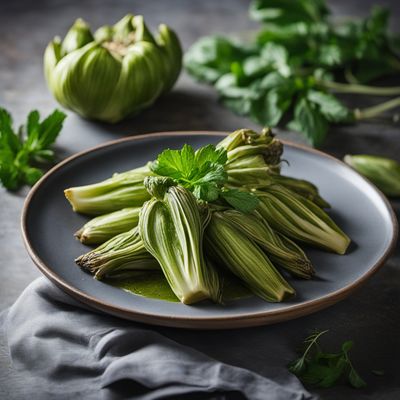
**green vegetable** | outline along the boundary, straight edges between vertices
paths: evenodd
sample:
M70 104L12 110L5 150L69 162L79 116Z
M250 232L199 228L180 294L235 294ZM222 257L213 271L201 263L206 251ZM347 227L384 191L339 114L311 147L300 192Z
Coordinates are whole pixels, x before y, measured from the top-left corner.
M160 269L157 261L147 252L139 234L138 228L137 227L127 232L122 233L112 238L95 249L77 258L75 261L81 268L93 274L96 279L100 279L113 277L117 278L121 275L128 276L130 271Z
M269 128L264 128L260 134L248 129L240 129L230 134L217 145L218 148L225 148L228 152L228 162L225 168L228 174L228 184L238 187L247 186L262 188L277 183L290 189L310 200L322 208L326 208L330 205L319 194L318 190L315 185L307 181L285 176L279 174L283 146L281 142L276 139Z
M346 155L343 160L358 172L370 180L385 194L389 196L400 196L400 164L394 160L388 158L369 155Z
M48 45L44 55L44 70L48 86L59 103L85 117L113 123L135 114L152 104L160 95L170 90L178 77L181 67L182 51L176 34L167 26L163 24L159 26L158 35L154 38L145 24L142 16L135 16L128 14L113 26L104 26L98 29L93 36L87 23L80 19L75 22L62 42L58 36Z
M14 131L12 117L5 109L0 108L0 180L3 186L10 190L15 190L24 184L32 185L43 176L42 165L54 161L54 153L51 148L61 130L66 115L60 111L56 110L41 122L38 110L32 111L28 116L26 124L18 129L18 133Z
M156 161L130 171L115 174L107 180L94 184L66 189L65 194L75 211L98 216L84 225L75 235L85 244L97 244L108 240L96 249L79 257L76 263L99 279L106 278L135 281L138 271L159 268L177 299L187 305L207 299L222 303L223 279L231 272L239 278L247 288L262 299L273 302L282 301L294 295L295 291L278 272L275 265L294 276L307 279L315 273L312 264L300 247L289 238L343 254L351 241L320 207L329 206L320 196L316 187L307 181L280 175L280 167L283 144L266 128L259 134L246 128L226 136L217 146L209 145L195 150L187 144L180 150L168 149L159 154ZM225 274L219 274L218 266L226 268Z
M203 252L203 233L209 219L209 214L201 215L195 198L191 192L181 186L177 186L171 178L149 177L145 179L145 185L152 197L149 201L145 203L140 213L139 226L140 235L146 248L158 261L171 288L180 301L185 304L191 304L206 299L211 299L217 302L221 302L222 288L217 272L205 263Z
M191 191L197 199L209 202L215 201L219 198L223 198L227 202L234 207L245 212L249 212L256 208L258 204L258 200L250 193L236 189L232 189L222 188L228 176L225 170L225 165L228 161L229 153L221 147L217 149L214 145L209 145L202 147L195 151L192 146L185 144L181 150L172 150L168 149L159 154L156 161L151 164L151 170L158 175L172 178L176 182Z
M283 146L281 142L275 138L269 128L263 129L260 134L248 129L241 129L233 132L220 142L217 147L227 150L228 161L225 167L228 178L227 182L230 187L242 188L248 185L267 185L271 184L271 175L279 172L280 166L280 160L283 150Z
M343 255L350 243L350 239L332 220L323 210L310 201L302 197L279 185L272 185L262 190L255 191L255 193L260 200L260 204L258 210L265 220L277 231L293 239L329 250Z
M215 261L229 270L241 279L245 284L254 294L267 301L274 302L278 302L288 298L294 295L295 291L285 280L275 268L267 256L254 241L247 236L243 231L231 223L228 216L223 212L216 211L212 213L211 220L207 227L205 237L205 250Z
M389 96L400 95L400 87L382 87L366 86L364 83L385 75L397 75L400 69L400 58L396 52L394 39L388 34L388 11L378 7L373 8L370 16L362 20L351 19L340 23L330 20L328 8L323 0L300 1L254 0L250 6L250 16L263 24L254 39L246 44L218 36L203 37L191 46L185 56L185 68L196 79L214 85L223 104L236 113L247 116L259 124L270 126L284 125L303 134L311 144L318 146L323 143L330 125L348 123L376 117L386 111L400 106L400 96L363 110L347 108L336 94L345 93Z
M325 388L331 387L338 383L338 382L345 374L349 383L355 388L361 388L366 386L365 382L358 374L354 368L348 354L353 345L353 341L347 341L342 344L340 353L324 353L318 341L322 335L326 334L328 330L314 333L304 340L306 347L301 357L293 361L289 365L289 370L294 374L300 378L303 383Z
M310 261L300 247L292 241L284 236L273 231L267 221L262 218L260 214L256 211L252 214L247 214L241 213L235 210L226 210L221 213L227 222L237 229L241 231L250 239L256 243L264 250L272 262L285 269L295 276L308 279L314 274L314 270Z
M246 159L252 156L260 156L264 162L264 165L273 166L280 163L280 158L283 152L283 144L274 136L269 128L265 128L259 133L258 133L249 129L241 129L233 132L217 144L217 149L225 149L227 152L227 170L237 167L241 160Z
M142 205L150 197L143 183L146 176L153 175L147 166L145 166L121 173L116 173L110 178L98 183L83 186L68 188L64 192L74 211L81 213L92 215L100 215L129 207L137 207Z
M88 222L74 234L83 244L101 244L118 234L125 232L134 228L138 224L140 209L140 207L134 207L130 208L126 208L107 214L96 217Z
M282 175L275 174L271 176L272 182L280 185L285 187L311 201L317 205L322 208L330 208L330 204L324 199L320 195L318 189L315 185L308 181Z

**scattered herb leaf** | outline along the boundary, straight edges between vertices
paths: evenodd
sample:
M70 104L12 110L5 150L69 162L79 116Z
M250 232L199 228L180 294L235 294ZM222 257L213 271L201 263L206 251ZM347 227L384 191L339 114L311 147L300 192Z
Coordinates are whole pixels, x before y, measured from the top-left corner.
M320 337L328 332L327 330L320 332L316 332L306 338L304 342L306 346L302 356L291 362L288 367L290 371L297 376L303 383L312 385L323 388L333 387L343 376L347 376L348 381L350 385L356 388L361 388L366 386L366 382L362 379L354 368L348 354L353 346L353 342L349 341L343 342L340 353L324 353L318 341Z

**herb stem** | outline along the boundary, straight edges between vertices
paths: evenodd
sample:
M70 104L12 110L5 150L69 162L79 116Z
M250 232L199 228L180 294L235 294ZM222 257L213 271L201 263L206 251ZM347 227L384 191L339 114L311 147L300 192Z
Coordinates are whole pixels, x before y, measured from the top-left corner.
M314 344L317 345L318 345L317 340L318 342L319 337L328 332L328 330L326 330L318 333L314 336L305 350L303 354L303 358L305 359L308 353Z
M342 83L322 80L318 82L327 89L330 89L338 93L366 94L374 95L379 96L387 96L400 95L400 86L392 87L384 87L370 86L352 83Z
M400 106L400 97L395 98L371 107L365 108L361 110L359 109L355 109L354 111L354 115L356 119L357 120L361 120L366 119L373 118L383 113L384 112Z
M344 75L349 84L359 84L359 82L355 76L354 75L350 68L346 67L344 71Z

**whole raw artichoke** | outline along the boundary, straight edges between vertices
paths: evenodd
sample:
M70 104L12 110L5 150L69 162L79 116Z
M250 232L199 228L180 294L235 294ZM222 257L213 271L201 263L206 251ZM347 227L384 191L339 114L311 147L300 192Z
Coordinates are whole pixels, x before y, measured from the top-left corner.
M161 23L156 38L152 35L145 24L142 16L134 16L128 14L113 26L103 26L92 35L90 28L82 19L78 19L70 29L62 42L58 36L48 44L44 56L44 71L48 86L59 103L87 118L110 122L116 122L133 115L152 104L160 95L170 90L179 76L182 59L182 51L177 35L167 26Z

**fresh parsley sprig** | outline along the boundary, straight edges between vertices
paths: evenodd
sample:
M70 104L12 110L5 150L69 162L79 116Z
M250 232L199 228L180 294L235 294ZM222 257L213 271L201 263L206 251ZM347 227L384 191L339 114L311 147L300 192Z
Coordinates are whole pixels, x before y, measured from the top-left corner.
M246 213L250 212L256 208L258 204L258 199L249 192L223 187L227 180L227 173L224 167L227 162L227 154L226 150L222 148L218 149L213 145L209 145L199 148L196 152L192 146L186 144L179 150L174 150L168 149L159 154L156 160L151 165L151 170L158 175L172 178L179 184L192 191L196 198L207 202L211 202L222 199L238 210Z
M40 122L40 116L38 111L33 111L28 115L26 124L20 127L17 133L14 131L12 118L9 112L0 107L0 180L3 186L10 190L15 190L24 184L33 185L43 175L43 171L39 167L45 163L54 162L54 153L51 146L55 141L61 129L66 115L57 109L45 119Z
M320 337L328 332L328 330L319 332L315 332L304 340L305 347L304 351L300 357L290 363L288 367L290 371L298 377L303 383L312 385L323 388L333 387L343 376L347 376L347 379L351 386L358 388L366 386L365 382L356 371L349 357L349 352L353 346L353 341L346 341L342 344L341 349L338 353L327 353L323 352L319 342Z

